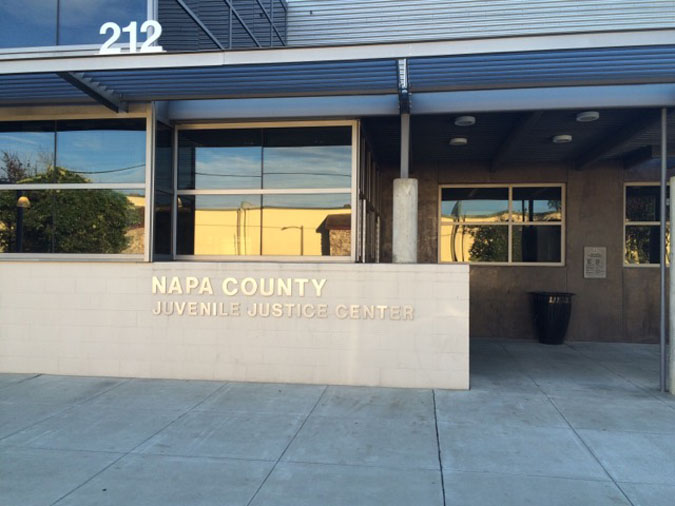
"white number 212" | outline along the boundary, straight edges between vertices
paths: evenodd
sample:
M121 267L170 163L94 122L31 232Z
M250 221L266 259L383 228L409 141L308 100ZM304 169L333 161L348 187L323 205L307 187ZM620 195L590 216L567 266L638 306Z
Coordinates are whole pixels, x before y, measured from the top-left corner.
M112 34L100 48L99 54L121 54L121 47L112 47L118 40L122 32L129 33L129 52L134 53L138 52L143 53L151 53L162 52L163 48L158 45L152 45L161 37L162 29L160 23L154 20L148 20L141 24L140 33L149 33L148 37L143 43L140 48L137 48L138 34L138 24L134 21L122 29L117 23L111 22L107 22L101 25L99 33L104 36L108 31L112 30Z

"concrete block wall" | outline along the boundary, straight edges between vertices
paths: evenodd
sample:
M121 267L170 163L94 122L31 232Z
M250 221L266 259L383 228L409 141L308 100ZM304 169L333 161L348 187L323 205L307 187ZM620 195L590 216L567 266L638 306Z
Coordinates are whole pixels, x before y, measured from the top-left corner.
M0 272L0 372L8 372L303 383L468 389L469 271L468 266L430 265L299 264L252 263L128 263L2 262ZM247 278L326 280L320 295L309 285L303 296L297 291L292 296L224 295L221 282L230 277L238 283ZM152 314L158 303L177 304L184 303L240 303L240 316L190 316L186 305L182 316ZM327 305L327 317L255 317L244 314L253 303ZM185 292L188 277L209 278L214 293L151 293L153 277L177 278ZM412 306L414 318L361 319L344 317L353 305ZM347 308L336 314L337 305Z

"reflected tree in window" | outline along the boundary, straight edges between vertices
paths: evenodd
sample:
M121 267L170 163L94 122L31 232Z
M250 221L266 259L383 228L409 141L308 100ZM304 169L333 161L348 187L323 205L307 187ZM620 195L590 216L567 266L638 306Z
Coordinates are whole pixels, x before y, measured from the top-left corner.
M10 252L101 253L112 254L121 253L130 247L129 229L142 225L142 208L137 208L125 194L114 190L85 189L63 190L55 188L47 190L10 190L0 192L0 251ZM18 182L29 184L90 183L87 178L60 167L51 167L44 173L35 176L23 177L30 169L18 163L5 153L2 158L7 173Z
M480 262L503 262L508 260L508 235L502 232L507 230L502 227L478 226L474 227L469 227L468 232L473 236L473 242L469 250L471 261Z

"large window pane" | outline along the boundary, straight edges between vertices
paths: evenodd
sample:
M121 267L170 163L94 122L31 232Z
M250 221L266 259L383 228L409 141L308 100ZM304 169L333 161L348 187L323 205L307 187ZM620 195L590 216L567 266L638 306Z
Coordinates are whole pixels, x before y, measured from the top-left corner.
M304 128L268 129L264 131L263 174L263 187L267 189L272 188L351 188L351 127L336 127L334 128Z
M625 231L625 261L629 264L660 264L660 228L658 224L653 226L626 226ZM669 250L669 244L667 244L667 250Z
M512 257L512 262L542 262L559 263L561 260L561 226L512 226L512 240L513 244Z
M57 42L56 38L57 0L1 0L0 5L0 48L16 48L46 46L55 46Z
M626 220L630 221L647 222L660 221L660 186L626 186L626 198L625 202L626 210ZM669 186L666 190L667 199L669 195ZM667 206L667 216L669 216L669 206Z
M54 163L54 148L55 136L54 132L55 122L18 122L0 123L0 184L33 183L42 183L49 182L54 176L53 171L49 173Z
M144 250L144 216L145 200L143 191L88 190L41 190L19 191L6 190L0 192L0 252L44 253L125 254L142 254Z
M264 255L282 255L349 256L351 252L351 211L349 194L320 194L318 195L264 195L263 200L263 246L262 250Z
M477 223L508 222L508 188L482 188L443 188L442 193L442 217L454 221L464 221Z
M89 121L58 121L57 128L56 166L60 170L56 182L89 183L143 183L145 179L145 161L146 143L145 120L93 120Z
M133 21L137 21L139 31L140 26L147 18L147 12L148 4L147 0L60 0L59 25L59 45L89 44L101 44L107 39L107 35L100 35L99 30L102 24L109 21L116 23L123 28ZM128 44L128 34L123 34L124 38L120 42Z
M515 222L561 221L562 217L562 192L560 187L514 187L513 192L512 214L514 223Z
M475 226L454 224L450 221L444 221L441 227L441 235L440 239L441 249L441 262L508 262L508 226L495 225Z
M261 139L261 130L220 130L186 130L179 132L178 189L261 189L262 156Z
M177 253L181 255L260 255L261 215L260 205L261 197L257 195L208 195L190 196L182 195L178 197Z

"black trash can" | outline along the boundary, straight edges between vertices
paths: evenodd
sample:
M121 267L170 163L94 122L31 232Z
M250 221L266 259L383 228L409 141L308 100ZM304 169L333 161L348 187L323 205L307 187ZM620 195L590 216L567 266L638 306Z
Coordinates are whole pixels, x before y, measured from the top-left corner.
M530 292L535 325L540 343L544 344L559 345L563 343L568 326L571 313L571 304L574 293L560 292Z

